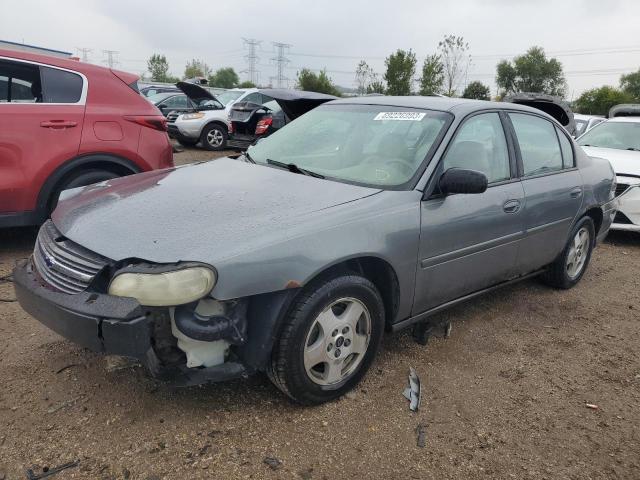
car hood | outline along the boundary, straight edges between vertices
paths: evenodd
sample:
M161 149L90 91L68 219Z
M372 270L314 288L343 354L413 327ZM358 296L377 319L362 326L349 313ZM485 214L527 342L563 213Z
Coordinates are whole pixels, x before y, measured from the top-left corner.
M504 97L504 102L514 103L528 106L542 111L548 114L559 122L571 135L575 135L576 131L576 126L573 112L567 103L559 97L538 93L523 92Z
M276 89L261 89L260 92L274 99L280 106L288 118L292 120L300 116L318 106L329 101L337 99L335 96L331 95L314 92L296 90Z
M137 258L160 263L171 263L179 261L199 261L215 264L216 260L235 256L248 249L288 239L288 229L299 228L300 224L328 211L332 207L378 193L379 189L351 185L292 173L281 169L223 158L214 161L120 178L70 191L65 195L52 215L53 222L64 236L93 251L114 260Z
M609 148L582 146L583 150L591 157L596 157L605 159L609 161L617 175L640 176L640 152L616 149Z
M178 88L189 98L197 104L204 100L216 100L215 96L205 89L195 84L181 81L176 83L177 88Z

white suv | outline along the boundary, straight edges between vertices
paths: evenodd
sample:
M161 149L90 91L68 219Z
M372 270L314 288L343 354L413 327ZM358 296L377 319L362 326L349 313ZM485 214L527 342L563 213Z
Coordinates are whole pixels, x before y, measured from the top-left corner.
M167 116L169 132L170 136L178 140L182 145L193 146L199 142L206 150L222 150L226 148L229 126L229 112L233 104L240 101L245 101L260 104L264 103L263 96L257 89L230 89L214 97L206 90L196 85L189 84L181 89L198 104L202 105L202 98L208 95L211 99L222 104L220 108L203 108L195 112L183 113L173 112Z

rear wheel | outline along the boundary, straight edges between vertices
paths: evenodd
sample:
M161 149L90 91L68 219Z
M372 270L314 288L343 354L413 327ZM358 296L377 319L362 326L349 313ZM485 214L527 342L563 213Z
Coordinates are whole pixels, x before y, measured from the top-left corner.
M227 139L227 129L218 124L206 125L201 134L200 140L202 147L208 150L216 151L224 149L226 147Z
M355 274L346 274L335 278L316 282L310 285L300 297L286 318L279 340L274 350L268 374L275 385L291 398L302 404L318 404L339 397L354 387L366 373L376 354L384 327L384 307L379 293L374 285L367 279Z
M544 274L543 279L546 283L554 287L562 289L567 289L573 287L580 281L586 270L590 260L594 244L595 234L595 229L593 221L590 217L584 217L573 227L566 246L562 253L550 267L548 271Z
M68 178L60 185L56 189L51 196L49 201L48 214L50 214L56 207L61 191L84 186L123 176L116 173L104 170L97 169L93 169L80 172Z

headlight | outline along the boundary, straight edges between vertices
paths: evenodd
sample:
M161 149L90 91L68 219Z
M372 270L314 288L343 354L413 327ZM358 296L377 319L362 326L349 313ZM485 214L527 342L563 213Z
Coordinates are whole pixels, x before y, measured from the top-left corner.
M111 282L108 291L110 295L136 298L144 306L172 306L186 304L202 298L212 290L216 282L216 275L211 269L204 267L192 267L161 273L131 273L127 272L116 275Z
M182 120L190 120L199 119L204 117L204 113L198 112L194 113L183 114L181 117Z

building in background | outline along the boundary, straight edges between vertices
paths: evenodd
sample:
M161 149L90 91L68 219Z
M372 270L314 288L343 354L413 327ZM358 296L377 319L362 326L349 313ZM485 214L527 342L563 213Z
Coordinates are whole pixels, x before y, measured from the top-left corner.
M41 47L20 43L13 42L4 40L0 40L0 49L12 50L40 54L62 58L72 58L73 54L70 52L68 52L57 50Z

